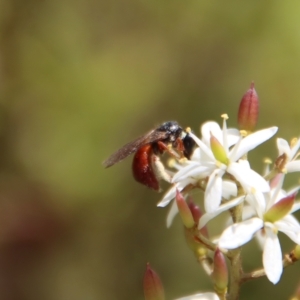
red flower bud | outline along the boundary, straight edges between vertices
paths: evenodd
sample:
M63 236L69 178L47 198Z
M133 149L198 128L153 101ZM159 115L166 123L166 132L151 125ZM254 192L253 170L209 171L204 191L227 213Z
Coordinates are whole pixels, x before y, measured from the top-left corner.
M238 123L241 130L249 131L253 131L256 125L258 120L259 110L259 101L258 96L254 87L254 82L252 82L251 85L250 89L245 93L241 100L238 113Z
M159 277L155 271L151 268L149 263L147 263L147 267L144 276L143 284L145 300L163 300L165 299L164 295L164 291L162 283Z
M191 197L189 197L187 201L188 205L189 208L193 216L194 221L197 225L199 220L202 215L202 213L200 209L193 201Z
M181 217L183 223L186 228L190 228L194 227L195 224L193 216L191 211L189 207L181 193L177 190L176 193L176 202L178 207L179 213Z
M188 205L191 212L193 216L195 224L199 225L198 224L199 220L203 214L200 208L192 201L191 197L189 197L188 201ZM200 229L200 233L204 236L208 238L208 231L207 226L205 226Z
M216 291L220 293L224 293L227 289L228 281L228 270L225 258L222 252L217 248L214 255L214 267L212 275L212 278L214 282Z

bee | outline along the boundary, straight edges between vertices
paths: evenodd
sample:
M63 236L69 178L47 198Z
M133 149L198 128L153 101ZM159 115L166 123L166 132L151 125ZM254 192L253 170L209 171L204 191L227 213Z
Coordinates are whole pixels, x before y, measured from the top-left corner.
M183 130L176 121L169 121L141 136L133 141L128 143L114 153L107 159L103 163L104 167L108 168L121 161L131 154L135 153L133 160L132 167L133 175L136 181L144 185L157 191L160 191L159 183L159 179L163 178L168 181L171 180L170 175L164 170L164 166L160 161L158 155L162 154L167 151L174 156L178 153L174 153L169 147L169 145L178 151L183 156L189 159L193 151L195 144L194 140L191 137L188 132Z

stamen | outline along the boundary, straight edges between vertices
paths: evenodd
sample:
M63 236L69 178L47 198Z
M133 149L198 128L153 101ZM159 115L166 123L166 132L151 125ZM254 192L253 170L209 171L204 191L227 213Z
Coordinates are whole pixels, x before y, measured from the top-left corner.
M184 130L188 133L192 133L190 132L192 131L190 127L188 127Z
M222 114L221 117L222 118L225 120L228 120L229 118L227 114L225 113L226 114Z
M227 131L227 125L226 120L228 119L228 115L226 114L222 114L221 116L223 119L223 131L222 129L223 137L223 146L226 152L227 157L228 155L228 148Z
M245 130L240 130L240 133L242 137L246 137L247 136L249 132Z
M297 144L298 140L298 138L294 137L296 138L292 138L290 142L290 147L292 148Z
M265 158L263 161L264 163L269 165L272 164L272 160L269 158Z
M174 168L176 165L176 160L174 158L170 158L167 162L167 166L170 168Z

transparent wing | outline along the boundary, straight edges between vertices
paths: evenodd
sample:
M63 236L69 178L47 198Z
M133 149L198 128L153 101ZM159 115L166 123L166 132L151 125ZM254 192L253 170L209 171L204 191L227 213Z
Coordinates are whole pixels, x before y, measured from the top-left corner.
M141 147L147 144L166 139L168 136L168 132L163 131L159 131L155 129L131 142L128 143L114 153L107 159L103 162L104 167L107 168L124 159L131 154L135 152Z

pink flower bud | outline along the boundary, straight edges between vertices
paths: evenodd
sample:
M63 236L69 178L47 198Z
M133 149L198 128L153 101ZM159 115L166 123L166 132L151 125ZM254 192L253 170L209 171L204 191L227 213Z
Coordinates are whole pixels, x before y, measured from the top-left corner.
M191 212L193 216L195 224L199 225L198 224L199 220L203 214L200 208L192 201L191 197L189 197L188 201L188 205ZM205 226L200 229L200 233L204 236L208 238L208 231L207 226Z
M181 193L177 190L176 191L176 202L178 207L179 213L181 217L183 223L186 228L190 228L194 227L195 224L193 216L191 211L189 207Z
M222 252L217 248L214 255L214 267L212 275L212 278L214 282L216 291L220 293L224 293L227 289L228 283L228 270L225 258Z
M259 110L259 101L258 96L254 87L254 82L252 82L251 85L250 89L245 93L241 100L238 113L238 123L241 130L252 131L254 130L258 120Z
M200 209L193 201L191 197L189 197L187 201L188 205L189 208L193 216L194 221L197 225L198 223L198 222L202 214L202 213Z
M164 291L162 283L159 277L153 269L151 268L149 263L147 263L147 267L144 276L143 284L145 300L163 300L165 299L164 295Z
M275 222L283 218L285 215L289 213L292 208L293 205L297 194L297 192L296 192L292 194L287 196L288 197L283 198L272 206L264 215L264 220L270 222Z

